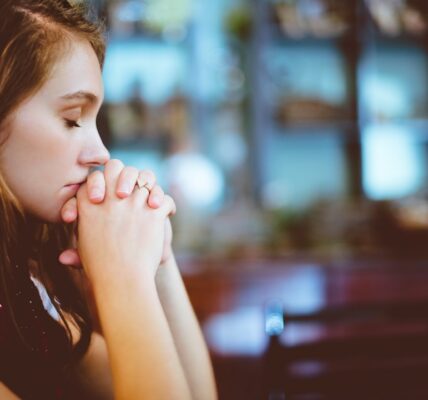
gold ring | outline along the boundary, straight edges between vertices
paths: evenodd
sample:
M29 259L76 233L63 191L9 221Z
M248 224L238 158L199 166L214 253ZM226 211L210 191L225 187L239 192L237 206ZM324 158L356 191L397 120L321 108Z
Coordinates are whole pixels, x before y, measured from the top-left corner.
M140 189L144 188L148 190L149 194L150 193L152 189L147 181L144 181L141 176L142 175L139 175L136 183L139 189Z

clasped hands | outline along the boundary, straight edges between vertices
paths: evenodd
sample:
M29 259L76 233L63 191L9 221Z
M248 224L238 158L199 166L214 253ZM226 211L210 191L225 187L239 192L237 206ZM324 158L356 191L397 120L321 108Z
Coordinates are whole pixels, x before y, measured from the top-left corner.
M123 168L118 178L115 192L118 198L125 198L131 196L138 179L142 180L151 189L147 199L147 203L150 208L156 209L162 206L165 197L165 193L160 186L156 184L156 178L154 173L150 170L139 170L135 167L127 166L125 167L121 161L116 159L108 160L106 165L109 163L120 163ZM106 183L103 171L96 170L88 176L85 187L89 200L94 204L99 204L103 202L106 194ZM64 265L82 268L82 263L77 248L77 238L75 234L74 239L73 248L64 250L59 256L58 261ZM65 203L61 210L61 214L62 220L66 223L74 223L78 218L77 197L73 197ZM161 264L167 262L172 255L172 230L170 220L168 217L165 221L165 231L163 251ZM146 190L146 188L141 188L140 190Z

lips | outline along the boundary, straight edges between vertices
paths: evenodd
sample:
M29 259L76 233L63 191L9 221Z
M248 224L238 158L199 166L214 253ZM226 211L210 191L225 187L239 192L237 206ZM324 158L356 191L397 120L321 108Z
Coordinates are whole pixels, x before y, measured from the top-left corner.
M86 178L85 180L79 182L73 183L66 185L67 186L72 186L79 185L79 186L86 182Z
M64 188L67 192L74 196L78 191L81 185L79 184L73 184L69 185L66 185Z

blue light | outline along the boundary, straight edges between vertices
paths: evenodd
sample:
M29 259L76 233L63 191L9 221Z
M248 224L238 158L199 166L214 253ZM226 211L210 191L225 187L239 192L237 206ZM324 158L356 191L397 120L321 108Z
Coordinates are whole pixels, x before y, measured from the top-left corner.
M103 74L105 86L105 96L107 101L113 103L127 102L135 93L138 89L138 95L150 103L159 104L167 100L177 89L181 89L186 76L187 66L186 55L177 45L147 41L138 39L116 40L109 43Z
M362 140L363 154L363 181L364 189L368 197L376 200L400 198L411 194L418 190L423 184L425 177L424 173L426 162L423 147L418 144L414 135L405 128L397 125L372 125L364 131Z

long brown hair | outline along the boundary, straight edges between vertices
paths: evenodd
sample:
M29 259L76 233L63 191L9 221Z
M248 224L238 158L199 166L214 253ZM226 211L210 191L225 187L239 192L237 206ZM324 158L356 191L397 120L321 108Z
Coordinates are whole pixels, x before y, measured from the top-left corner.
M37 91L47 80L55 63L67 49L69 42L78 39L88 41L94 50L102 67L105 51L102 24L87 20L87 10L81 5L71 5L65 0L0 0L0 147L6 142L9 134L8 124L13 113L22 102ZM0 171L0 292L3 296L16 330L24 346L31 347L28 335L22 329L19 323L19 309L14 301L15 291L20 289L16 269L30 280L29 261L36 262L42 280L55 307L66 327L71 360L76 353L81 353L87 348L92 330L90 315L84 294L72 277L70 270L60 264L57 259L61 251L69 247L72 242L73 225L47 223L28 216L4 180ZM64 312L70 315L80 330L80 342L73 348L71 330L64 316Z

